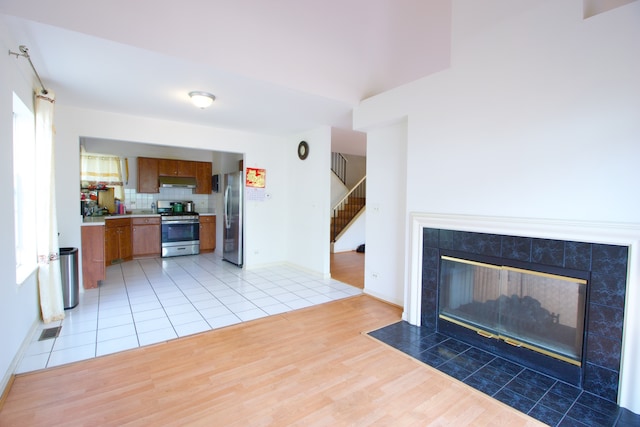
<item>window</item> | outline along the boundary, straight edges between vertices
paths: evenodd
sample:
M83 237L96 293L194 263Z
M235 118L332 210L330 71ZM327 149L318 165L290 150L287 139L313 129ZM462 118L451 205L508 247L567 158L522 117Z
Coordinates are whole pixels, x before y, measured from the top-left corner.
M81 152L81 164L80 169L82 186L95 186L99 184L103 184L107 186L115 188L115 197L124 202L124 196L123 175L122 170L126 169L126 165L123 169L122 163L127 160L120 157L106 154L88 153L83 150Z
M36 218L35 147L35 136L34 115L14 92L13 99L13 156L15 235L16 270L16 279L18 284L22 284L36 269L37 265Z

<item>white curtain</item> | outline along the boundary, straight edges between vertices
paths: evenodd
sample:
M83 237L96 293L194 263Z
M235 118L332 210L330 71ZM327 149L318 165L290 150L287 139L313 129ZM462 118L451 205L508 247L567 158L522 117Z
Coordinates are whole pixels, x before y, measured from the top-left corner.
M48 323L65 318L64 309L59 252L58 232L55 197L54 140L54 126L53 121L55 96L50 90L47 94L36 93L35 102L36 168L36 181L39 189L38 200L39 211L36 217L38 267L38 279L41 311L43 322Z
M106 186L114 188L115 197L124 202L123 172L123 168L122 164L126 161L117 156L104 154L88 153L83 149L81 153L81 182L89 184L95 184L104 183Z

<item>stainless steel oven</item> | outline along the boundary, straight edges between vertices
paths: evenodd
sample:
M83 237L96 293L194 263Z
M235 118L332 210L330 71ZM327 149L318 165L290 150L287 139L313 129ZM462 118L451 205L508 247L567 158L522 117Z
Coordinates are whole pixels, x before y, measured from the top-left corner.
M167 257L185 255L194 255L199 253L199 215L194 212L174 212L172 207L175 202L162 201L158 201L158 212L161 216L161 251L162 257Z

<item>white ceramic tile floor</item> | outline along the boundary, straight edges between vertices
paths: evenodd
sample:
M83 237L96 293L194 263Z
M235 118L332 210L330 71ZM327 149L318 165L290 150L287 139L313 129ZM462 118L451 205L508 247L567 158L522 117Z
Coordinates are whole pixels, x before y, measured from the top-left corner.
M108 267L105 280L98 289L87 290L80 294L80 304L73 309L65 311L66 317L63 321L39 326L15 373L22 373L60 365L174 339L185 336L360 294L361 289L330 279L324 279L289 266L277 266L247 271L225 262L213 253L192 256L158 259L136 260ZM59 337L38 342L42 329L62 326Z

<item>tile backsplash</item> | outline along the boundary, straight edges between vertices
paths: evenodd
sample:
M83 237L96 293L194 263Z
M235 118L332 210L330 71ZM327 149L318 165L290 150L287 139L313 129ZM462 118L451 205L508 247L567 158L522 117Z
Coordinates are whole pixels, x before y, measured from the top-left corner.
M152 194L144 193L139 193L134 189L129 189L125 188L125 205L127 210L135 211L136 210L146 210L151 209L152 202L156 204L158 200L185 201L193 201L197 212L215 212L215 203L217 194L206 195L200 194L193 194L191 189L177 188L161 188L159 193Z

